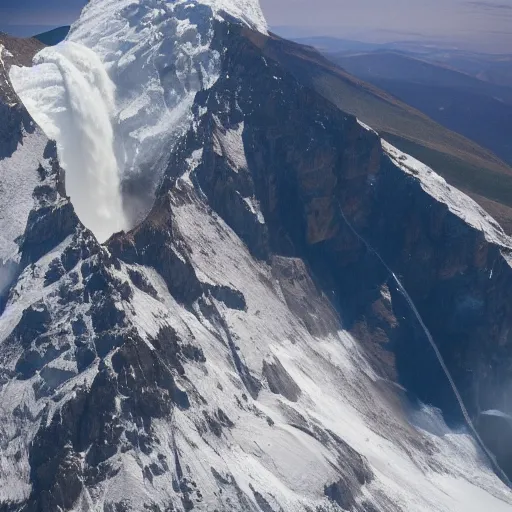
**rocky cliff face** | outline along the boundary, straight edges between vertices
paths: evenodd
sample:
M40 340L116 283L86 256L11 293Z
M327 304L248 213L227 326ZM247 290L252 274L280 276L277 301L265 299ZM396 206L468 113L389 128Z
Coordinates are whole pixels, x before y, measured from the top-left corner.
M198 95L195 108L207 112L186 141L185 154L202 147L202 155L193 174L212 207L247 244L254 257L265 260L276 254L303 258L322 285L334 293L344 325L355 333L369 329L383 329L396 359L394 369L402 383L422 400L439 406L449 415L457 415L449 385L423 331L403 306L404 323L382 305L382 290L387 288L398 304L401 300L390 270L396 274L417 307L443 354L467 405L473 414L489 408L511 411L509 385L510 351L510 240L485 212L425 167L382 142L376 134L296 82L274 62L264 60L258 50L262 35L247 32L243 37L230 35L226 45L234 50L227 56L223 76L212 89ZM163 190L173 189L185 163L172 161ZM232 154L242 155L240 161L234 163Z
M175 145L150 215L131 232L116 234L103 246L81 224L63 190L64 180L53 145L46 141L22 238L12 239L20 247L16 273L8 287L0 323L0 510L207 511L326 511L473 510L508 510L512 503L511 491L492 473L495 469L469 434L450 431L433 405L460 427L462 412L424 326L429 329L473 419L487 408L510 412L509 267L510 241L484 211L418 163L381 142L377 135L301 84L258 50L263 36L235 23L217 22L211 48L222 55L220 77L212 87L195 95L191 127Z
M33 39L22 39L10 37L0 33L0 116L2 123L0 130L0 159L10 157L22 139L24 129L27 133L33 130L30 125L30 118L24 108L19 105L19 100L11 86L8 75L11 65L17 65L30 66L33 56L45 45Z

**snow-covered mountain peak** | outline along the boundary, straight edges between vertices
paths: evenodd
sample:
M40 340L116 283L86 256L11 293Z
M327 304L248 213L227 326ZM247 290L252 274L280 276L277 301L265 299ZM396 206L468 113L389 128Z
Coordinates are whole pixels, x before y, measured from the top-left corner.
M68 40L54 49L46 49L34 58L34 68L13 68L11 77L14 87L34 118L50 139L56 139L63 165L70 173L68 192L82 221L102 240L121 229L131 227L141 220L153 204L155 190L166 164L166 155L191 122L191 106L196 92L212 86L219 77L221 48L214 44L216 23L226 19L266 33L266 25L258 0L235 1L231 0L172 1L154 0L92 0L84 9L78 21L73 25ZM94 139L102 151L101 165L87 157L89 142ZM73 166L68 155L84 154ZM82 152L77 151L80 141L84 142ZM98 205L92 213L90 204ZM82 187L86 180L92 186Z
M152 12L156 21L163 14L171 12L178 8L193 9L201 6L210 8L213 15L221 19L228 17L235 18L253 29L265 33L269 30L260 5L259 0L124 0L120 1L116 0L91 0L85 8L81 19L91 16L97 16L102 13L109 13L110 15L117 16L119 12L126 8L133 13L137 12L139 9L148 10Z

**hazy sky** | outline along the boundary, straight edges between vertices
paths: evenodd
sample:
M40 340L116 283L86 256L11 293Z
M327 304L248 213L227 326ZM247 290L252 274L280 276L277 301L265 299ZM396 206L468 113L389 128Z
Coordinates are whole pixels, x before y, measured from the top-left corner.
M327 35L373 41L421 38L468 44L474 48L497 51L512 52L512 0L261 0L261 4L272 28L284 35ZM21 35L27 35L52 27L73 22L85 0L0 0L0 30Z
M438 39L457 42L464 41L483 48L512 52L512 0L306 0L261 0L262 5L272 26L289 35L296 33L328 35L374 41L416 38Z
M85 5L86 0L0 0L0 31L22 36L32 35L40 31L71 23L79 14L83 5Z

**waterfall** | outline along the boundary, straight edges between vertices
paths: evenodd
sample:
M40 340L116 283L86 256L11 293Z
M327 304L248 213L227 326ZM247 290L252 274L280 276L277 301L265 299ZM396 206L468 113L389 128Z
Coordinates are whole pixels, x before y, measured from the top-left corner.
M56 141L60 163L66 172L66 190L81 221L102 242L114 233L127 227L121 199L119 168L114 148L114 133L112 121L115 104L115 88L98 56L91 50L77 43L66 42L57 46L43 49L34 57L33 68L12 67L10 77L14 88L31 115L49 138Z

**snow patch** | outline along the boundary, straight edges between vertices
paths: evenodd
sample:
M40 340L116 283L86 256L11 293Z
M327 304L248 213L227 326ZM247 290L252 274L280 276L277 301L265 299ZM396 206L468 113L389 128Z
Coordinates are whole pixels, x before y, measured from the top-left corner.
M215 12L222 17L222 13L224 12L240 20L246 24L251 28L263 33L268 33L268 26L262 11L259 0L199 0L203 3L212 7Z
M219 156L225 156L230 164L233 171L237 172L241 170L248 169L248 167L243 140L244 122L240 122L236 128L237 129L224 129L217 120L218 127L214 139L214 149Z
M245 202L252 214L256 216L257 219L260 224L265 224L265 220L263 215L261 211L259 203L254 196L253 197L243 198Z
M203 150L202 148L192 152L192 155L188 158L186 160L188 167L184 174L179 178L178 182L178 186L183 183L184 183L191 189L195 188L191 179L191 175L197 168L200 164L202 159L203 154Z
M360 119L356 118L358 124L367 131L368 131L377 135L379 134L372 128L366 124L361 121Z

